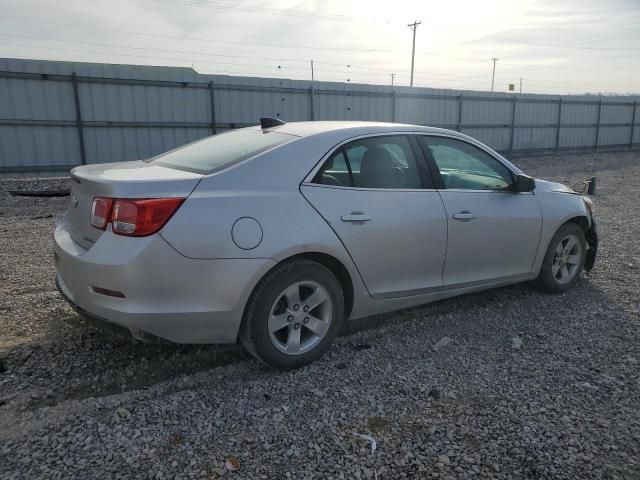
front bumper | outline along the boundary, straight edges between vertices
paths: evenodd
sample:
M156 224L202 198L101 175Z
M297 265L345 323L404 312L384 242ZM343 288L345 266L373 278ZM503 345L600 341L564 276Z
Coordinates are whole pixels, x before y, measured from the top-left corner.
M584 266L584 270L588 272L591 271L595 263L598 247L598 238L595 220L592 216L591 221L591 225L589 229L585 235L587 243L587 249L585 261Z
M74 242L69 233L67 221L64 217L56 228L54 236L54 249L56 261L56 283L63 296L82 317L94 322L111 324L121 330L127 331L135 338L145 341L163 339L178 343L235 343L245 304L256 283L275 263L269 259L192 259L182 256L158 235L140 238L119 236L106 231L88 251ZM97 292L101 289L123 293L124 299Z

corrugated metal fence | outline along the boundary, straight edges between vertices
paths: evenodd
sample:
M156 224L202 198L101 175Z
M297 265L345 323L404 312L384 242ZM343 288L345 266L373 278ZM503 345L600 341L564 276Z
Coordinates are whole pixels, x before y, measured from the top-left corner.
M366 120L399 122L436 126L458 130L477 138L499 151L511 152L622 148L632 148L640 142L638 97L557 96L525 94L521 95L468 91L364 85L279 79L201 75L189 68L134 66L7 59L0 59L0 173L63 172L77 165L145 158L205 136L228 129L255 124L260 116L273 116L289 121L312 120Z

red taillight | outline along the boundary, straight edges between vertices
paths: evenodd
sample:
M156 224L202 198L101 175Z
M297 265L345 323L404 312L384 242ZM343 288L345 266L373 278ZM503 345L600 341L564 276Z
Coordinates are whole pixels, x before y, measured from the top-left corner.
M113 203L113 198L103 198L97 197L93 199L91 214L91 225L99 229L104 230L106 227L110 219L111 208Z
M155 233L162 228L183 202L185 198L163 198L159 199L115 199L111 215L112 228L113 232L120 235L133 236L146 236Z
M117 199L97 197L93 200L91 215L91 223L94 227L104 230L111 221L113 233L128 236L147 236L155 233L162 228L183 202L185 198L136 199Z

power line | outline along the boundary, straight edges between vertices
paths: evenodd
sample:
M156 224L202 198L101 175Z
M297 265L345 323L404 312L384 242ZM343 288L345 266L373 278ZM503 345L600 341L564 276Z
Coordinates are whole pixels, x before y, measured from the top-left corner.
M558 49L558 48L565 49L585 50L602 51L614 51L627 50L640 51L640 47L591 47L572 45L542 43L518 40L517 38L511 38L495 34L487 35L472 42L475 43L492 38L518 44Z
M272 57L250 56L221 54L199 51L166 49L146 47L138 47L130 45L120 45L108 43L85 41L83 39L82 44L96 46L112 48L128 49L157 52L174 53L189 55L201 55L209 57L237 58L248 59L256 59L277 61L301 63L306 63L308 60L303 60L279 57ZM385 69L372 67L362 67L323 61L315 61L316 64L344 67L355 70L389 73L390 68ZM77 44L77 41L59 39L48 37L41 37L26 35L0 33L0 36L4 36L37 40ZM299 70L307 70L306 68L288 67L288 69ZM233 65L232 63L216 62L216 63ZM344 74L349 72L341 71ZM337 70L327 70L331 72ZM241 66L246 64L237 64ZM253 66L253 63L248 66Z
M240 11L248 13L264 14L288 16L298 16L321 20L351 22L364 23L376 23L395 24L395 22L391 22L381 19L376 20L353 16L322 13L318 13L307 11L267 8L255 6L243 5L221 4L217 2L201 0L150 0L156 2L181 6L199 7L213 9L218 9L232 11ZM457 26L448 25L435 22L425 22L425 23L437 28L454 31L466 31L465 29Z
M200 51L174 50L94 42L82 42L88 45L111 48L130 49L141 51L166 52L184 55L200 55L208 57L256 59L281 62L303 63L308 61L294 58L218 54ZM347 70L321 69L325 72L336 73L343 75L380 78L381 74L376 75L363 72L383 72L385 76L398 67L381 68L358 66L345 63L340 63L316 61L320 64L342 67L346 66ZM53 22L2 17L0 20L12 20L41 23L74 28L102 31L109 31L145 37L180 39L185 40L191 39L167 35L145 33L111 29L97 28ZM282 70L289 71L306 69L293 66L279 66L215 61L207 61L198 59L197 62L215 65L230 65ZM375 52L376 51L399 52L399 50L343 49L337 49L330 47L320 47L284 46L284 48L301 48L330 50ZM42 41L53 42L79 43L74 41L13 34L0 33L0 35L11 36L18 38L30 38ZM475 82L476 76L467 76L450 74L426 73L419 73L414 71L414 76L429 77L473 78ZM485 63L475 58L453 56L424 51L423 55ZM271 48L272 46L261 44L250 44L238 42L230 42L207 39L192 38L191 40L200 41L206 41ZM532 65L525 65L501 60L506 65L512 65L520 68L514 73L521 74L521 68L532 68ZM148 56L139 58L151 58L185 62L182 59ZM72 51L77 51L85 53L95 53L101 55L109 55L109 52L90 52L66 49ZM45 49L48 47L40 47L33 45L25 46L34 49ZM588 87L575 85L576 88L603 88L606 86ZM135 55L115 54L128 57L137 58ZM635 57L640 55L628 55L620 58L628 58ZM555 66L552 68L575 68L571 67ZM550 85L559 85L546 82L541 82ZM606 58L616 58L608 54ZM231 72L241 74L244 72ZM415 22L419 24L423 22Z
M304 62L296 59L289 59L266 57L239 56L198 52L117 45L94 42L83 42L89 45L156 52L176 53L183 55L204 55L212 57L221 56L225 58L234 58L259 59L295 62ZM330 62L316 62L316 64L343 67L348 69L332 69L320 68L323 73L336 73L348 76L370 77L379 78L382 73L389 75L389 69L356 66L349 64L341 64ZM289 71L307 71L307 68L278 65L266 65L251 63L212 61L192 58L188 60L203 64L241 66ZM176 61L185 61L180 58L156 56L141 56L137 55L74 49L55 48L50 46L20 45L35 49L40 48L46 50L55 49L103 55L109 55L124 56L132 58L141 58ZM436 72L423 73L415 72L413 77L439 77L457 81L470 79L474 83L478 81L479 75L458 75L450 73L445 74ZM541 83L545 85L578 88L605 88L606 84L595 85L573 84L563 84L533 80L527 80L534 83ZM0 33L0 35L49 41L68 43L77 43L72 41L56 39L45 37L36 37L23 35L5 34ZM608 88L616 88L614 85Z
M52 25L57 26L95 31L118 33L143 37L170 39L184 41L194 41L246 46L261 48L271 48L294 49L347 52L392 53L404 53L404 50L379 49L359 48L348 48L300 45L282 45L259 43L240 42L197 37L188 37L139 32L117 29L79 25L57 22L41 20L1 16L0 21L14 21ZM441 54L433 52L417 51L421 55L434 56L444 58L462 60L470 62L480 63L484 61L475 58ZM603 59L613 59L617 58L622 59L639 57L640 55L636 55L614 56L608 55ZM517 66L522 66L517 63L503 61L502 63ZM434 23L426 22L431 25L439 25ZM257 58L264 58L268 59L268 57L254 57Z
M45 47L34 45L21 44L19 48L28 48L50 50L68 51L73 52L86 53L94 55L111 56L116 56L141 59L164 60L175 62L186 63L190 66L194 62L190 59L170 57L152 56L138 55L123 53L102 52L98 51L86 50L70 48L54 47L49 46ZM270 68L278 70L277 66L236 63L217 62L213 62L202 60L198 60L194 63L220 65L244 66L258 68ZM251 75L264 75L265 72L260 73L250 72L245 73ZM242 75L246 72L234 71L233 73ZM290 70L304 70L302 69L292 69Z
M129 55L125 53L117 53L116 56L131 58L157 60L169 60L173 62L182 62L188 64L185 66L191 66L191 61L177 58L155 57L150 57L142 55ZM265 72L249 72L233 70L216 70L215 74L225 75L256 76L264 77ZM46 47L47 50L58 50L68 52L88 53L94 55L110 55L109 53L101 52L95 52L88 50L80 50L72 48L50 47ZM20 45L20 48L43 48L32 45ZM303 78L290 78L293 80L307 80L307 77ZM32 60L34 58L29 56L28 60ZM77 60L66 60L69 61L79 61ZM168 66L178 66L174 64ZM209 63L207 62L198 62L201 63Z
M76 44L80 43L89 45L113 48L122 48L147 51L155 51L171 53L176 53L194 55L202 55L215 57L236 58L256 59L278 61L306 63L306 60L302 60L278 57L245 56L239 55L217 54L206 52L183 50L164 49L145 47L138 47L130 45L121 45L87 41L83 40L79 42L77 41L59 39L48 37L40 37L24 35L4 33L0 33L0 36L7 36L11 37L68 43Z
M346 48L323 46L287 45L277 44L257 43L241 42L213 39L198 37L189 37L159 34L136 32L124 30L96 27L92 27L37 20L20 19L7 17L0 17L0 21L14 20L28 22L33 22L75 28L126 34L147 37L161 38L185 41L200 41L205 42L266 48L298 49L311 50L341 51L352 52L387 53L404 53L406 50L373 49L363 48Z
M446 80L451 79L452 81L463 82L471 82L477 84L482 83L479 75L458 75L449 73L445 74L432 72L426 73L415 72L415 77L441 77ZM532 80L527 76L527 82L530 83L566 88L570 87L575 88L602 88L606 87L611 88L617 88L611 85L603 84L596 85L592 84L577 84L572 82L568 83L563 83L549 82L542 80ZM499 77L504 78L505 74Z
M99 52L87 50L53 47L44 47L46 50L52 50L76 52L87 53L94 55L113 56L121 56L129 58L160 60L167 60L175 62L189 63L189 60L177 58L155 57L117 53L113 54L106 52ZM584 92L589 91L600 91L609 87L603 85L593 86L569 84L559 84L533 80L527 81L534 84L534 88L529 89L532 93L536 90L535 84L540 85L540 88L550 88L572 90L580 89ZM463 79L434 78L436 79L425 79L429 84L445 82L447 85L439 88L454 89L456 84L469 84L475 86L466 89L475 90L483 90L480 88L475 88L481 80ZM264 77L266 72L251 72L232 70L221 70L217 69L214 73L223 75L258 76ZM289 74L286 78L294 80L308 80L308 76L297 77ZM380 79L380 75L373 75L361 74L355 73L360 77L373 77ZM344 81L345 79L327 77L324 81ZM29 45L20 45L25 48L34 48L38 49L43 47ZM424 74L416 73L416 77L423 77L438 74ZM335 71L335 72L347 75L353 74L355 72ZM214 62L198 62L200 63L215 64ZM242 64L242 66L252 66L254 65ZM346 81L352 81L351 77ZM274 78L283 78L281 77L271 77ZM395 77L400 74L394 74ZM373 82L372 84L381 84Z
M199 55L211 57L254 59L283 62L288 62L306 64L307 60L282 57L275 57L252 55L233 55L193 50L182 50L166 49L146 47L139 47L131 45L121 45L109 43L95 42L82 40L81 43L89 45L112 48L130 49L144 51L152 51L190 55ZM342 63L319 61L315 60L317 64L329 65L364 71L389 73L396 66L387 68L365 67ZM58 39L50 37L42 37L27 35L4 33L0 33L0 36L6 36L18 38L25 38L50 42L50 41L77 44L77 41ZM465 57L457 57L433 53L426 53L425 55L456 59L484 63L484 61L473 58ZM532 65L522 65L503 61L503 64L515 66L522 68L530 67ZM569 69L580 68L571 66L566 67L558 66L554 66L554 68L565 68ZM507 69L507 72L511 71L517 73L521 70L511 70ZM581 67L592 70L594 67Z
M227 4L214 1L202 0L150 0L155 2L183 6L188 6L250 13L276 15L334 21L370 23L372 20L364 20L360 17L346 15L342 15L291 9L281 9L269 8L252 5L245 5ZM453 31L467 31L467 29L455 26L434 22L424 22L435 27ZM587 49L602 49L619 50L616 47L584 47ZM546 44L541 44L526 42L526 44L535 45L542 45L557 48L557 46ZM584 42L598 41L597 39L588 38L582 41ZM582 47L570 45L562 48L580 48ZM485 37L498 37L494 33ZM627 47L633 49L640 50L640 48ZM563 22L564 26L571 23ZM386 21L387 24L394 23ZM518 41L510 39L508 41Z
M156 52L174 53L186 55L201 55L211 57L254 59L268 60L301 63L305 63L308 61L288 58L233 55L209 53L200 51L180 50L166 49L146 47L139 47L128 45L121 45L97 42L85 41L81 41L82 44L95 46ZM388 73L390 69L384 69L361 67L353 66L349 64L340 64L331 62L315 61L316 64L344 67L351 69L357 70ZM4 36L37 40L77 44L76 41L57 39L49 37L40 37L14 34L0 33L0 36ZM272 67L272 65L242 64L217 61L218 62L208 62L197 60L204 63L215 63L233 65L259 66ZM307 71L307 68L297 67L285 67L289 70L302 70ZM350 72L325 69L325 71L344 73ZM46 49L48 47L41 47Z
M69 48L21 44L20 46L25 48L86 53L94 55L123 57L139 59L163 60L175 63L186 63L189 67L194 60L181 58L106 52ZM445 82L466 83L476 85L480 83L479 76L466 75L444 74L432 72L428 73L415 72L415 76L429 82ZM291 67L280 68L276 65L259 65L255 64L207 61L198 59L196 63L216 66L221 65L262 68L286 73L292 78L290 71L308 71L307 69ZM575 84L562 84L537 80L527 80L531 83L551 87L577 89L588 89L617 88L604 84L595 85ZM338 74L344 77L372 78L381 79L381 73L366 73L353 71L332 69L320 69L320 73ZM217 72L241 75L251 75L264 76L268 72L251 72L224 70L217 70ZM295 79L305 80L309 77L304 77ZM404 75L395 73L395 77Z
M142 51L172 53L187 55L199 55L209 57L216 57L237 59L264 60L280 62L287 62L305 64L307 60L283 57L275 57L252 55L233 55L193 50L179 50L145 47L88 41L83 40L81 43L88 45L111 48L126 49ZM347 67L349 71L380 72L387 74L397 66L386 68L366 67L343 63L319 61L315 60L317 64L341 67ZM77 41L58 39L50 37L43 37L27 35L0 33L0 36L5 36L19 38L25 38L50 42L59 42L77 45ZM445 55L432 53L427 55L431 55L439 57L452 58L475 62L484 63L484 61L465 57L453 57ZM477 78L477 75L456 75L450 74L446 76ZM530 67L530 65L521 65L502 61L504 64L516 66L523 68ZM511 70L507 69L508 72L520 73L521 70ZM287 67L289 69L294 69L307 70L303 68ZM554 66L554 68L565 68L561 66ZM573 69L574 67L570 66L566 68ZM413 75L425 75L416 73Z
M199 59L190 58L189 61L214 65L249 66L247 67L264 68L286 70L308 71L307 68L278 65L264 65L253 63L245 63L218 61L210 61ZM123 46L93 42L82 42L86 45L121 48L147 51L186 54L193 54L215 56L219 56L216 54L210 54L203 52L196 52L128 46ZM338 73L349 75L356 75L368 77L380 77L380 73L364 73L359 71L330 69L322 68L322 72ZM77 44L75 42L50 38L26 36L0 33L0 36L8 36L15 37ZM66 49L66 50L90 53L98 53L104 55L108 55L112 52L97 52L74 49ZM248 57L225 55L220 55L226 58L256 58L269 59L265 57ZM167 60L180 60L174 58L150 56L140 58L152 58ZM44 46L29 45L29 48L55 49L54 47ZM332 65L343 66L343 65L326 62L314 62L318 64ZM136 58L139 57L135 55L121 54L116 52L114 55L121 55ZM293 62L303 62L296 60L285 60ZM369 69L356 67L365 71ZM390 70L386 69L385 73Z
M244 5L228 4L210 1L186 0L151 0L160 3L171 4L179 6L190 6L213 9L231 11L237 11L246 13L261 14L295 17L315 19L330 21L354 21L357 17L350 16L331 14L318 13L291 9L282 9L268 8L256 6Z
M105 52L73 48L56 47L48 46L44 47L36 45L21 44L20 47L25 48L49 50L74 52L111 57L115 56L138 59L159 60L169 61L175 63L183 63L189 66L194 62L190 59L158 56L139 55L133 54ZM226 65L247 67L264 68L283 71L298 70L305 70L307 69L293 68L278 69L275 65L262 65L238 63L217 62L213 62L201 60L196 60L197 64L220 65ZM350 81L352 76L360 77L381 79L380 74L373 74L341 70L329 69L320 69L320 73L340 74L342 76L349 77ZM248 72L233 70L220 70L216 72L243 75L251 75L264 76L267 72ZM297 78L306 80L309 77Z
M21 44L20 47L25 48L75 52L95 55L123 57L138 59L161 60L186 64L191 67L195 60L190 59L170 57L141 55L121 53L104 52L72 48L55 47L49 46L44 47L35 45ZM217 66L219 65L248 67L269 69L275 72L308 71L307 68L284 67L273 65L263 65L242 63L226 62L216 62L197 59L195 63ZM381 75L377 74L365 73L331 69L321 69L319 73L339 74L344 77L373 78L381 79ZM270 74L266 72L249 72L224 70L223 73L228 73L242 75L251 75L264 76ZM305 81L309 77L297 78ZM316 74L318 70L316 66Z

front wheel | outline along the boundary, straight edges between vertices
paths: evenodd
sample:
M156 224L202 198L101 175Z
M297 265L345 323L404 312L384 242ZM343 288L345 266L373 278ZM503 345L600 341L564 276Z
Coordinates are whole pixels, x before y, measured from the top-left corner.
M546 252L539 275L534 283L539 289L552 293L562 293L572 288L577 282L584 265L586 250L586 242L584 233L581 227L573 223L569 223L562 226L553 237Z
M344 321L344 301L341 285L331 271L316 262L304 259L286 262L277 266L260 282L251 296L247 305L240 330L240 339L244 347L255 357L268 366L281 369L297 368L313 361L323 354L341 329Z

